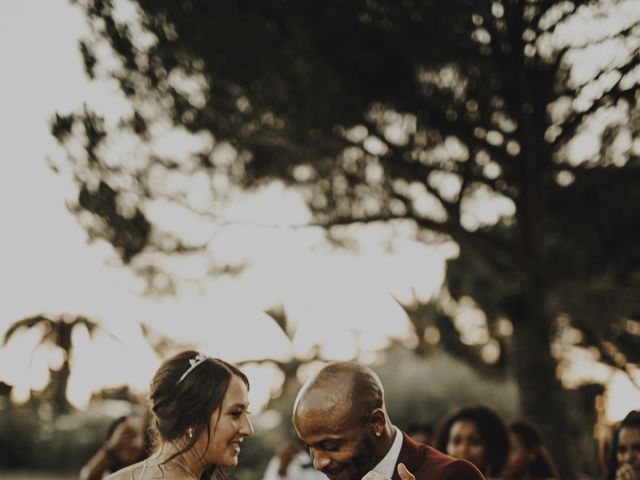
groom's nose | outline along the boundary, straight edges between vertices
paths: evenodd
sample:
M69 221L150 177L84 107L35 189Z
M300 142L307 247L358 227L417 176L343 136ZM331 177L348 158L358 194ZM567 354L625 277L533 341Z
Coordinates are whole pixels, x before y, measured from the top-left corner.
M329 458L320 451L312 448L311 447L310 452L313 461L313 465L316 470L321 471L328 466L330 462L330 458Z

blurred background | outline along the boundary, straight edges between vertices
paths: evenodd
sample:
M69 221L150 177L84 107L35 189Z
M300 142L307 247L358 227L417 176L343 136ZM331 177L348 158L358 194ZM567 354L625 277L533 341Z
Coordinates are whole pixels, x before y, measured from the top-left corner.
M354 359L372 366L384 382L391 419L403 429L417 422L434 425L455 406L473 403L489 404L508 420L525 417L539 426L565 478L602 478L601 454L613 424L640 404L640 96L640 0L552 1L313 1L6 0L0 4L0 50L3 63L0 99L2 246L0 250L0 478L77 478L79 469L103 443L109 423L145 401L148 382L163 358L189 347L237 363L250 378L255 439L246 443L234 479L259 479L276 448L291 435L290 410L300 384L324 361Z

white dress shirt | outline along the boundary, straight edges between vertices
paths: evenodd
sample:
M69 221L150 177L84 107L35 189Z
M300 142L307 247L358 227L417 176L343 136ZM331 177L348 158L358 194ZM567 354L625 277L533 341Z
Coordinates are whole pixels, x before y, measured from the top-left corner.
M262 480L327 480L326 476L313 468L313 463L307 451L299 451L294 457L288 467L286 473L283 477L277 473L280 465L280 459L277 455L272 458L266 469Z
M391 447L385 456L372 470L386 478L391 479L393 475L399 456L402 446L403 440L403 436L399 428L394 426L395 432L395 437Z

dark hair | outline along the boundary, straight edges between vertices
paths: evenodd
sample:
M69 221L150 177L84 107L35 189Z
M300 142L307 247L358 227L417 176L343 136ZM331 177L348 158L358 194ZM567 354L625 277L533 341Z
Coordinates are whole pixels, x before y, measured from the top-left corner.
M422 433L429 439L433 438L434 430L431 424L423 423L414 423L407 426L405 431L408 435L412 437L416 434Z
M142 433L143 437L143 446L137 459L133 463L144 460L148 456L151 451L151 437L149 429L149 418L147 414L145 417L145 425ZM128 419L130 415L125 415L117 418L109 425L105 439L105 441L108 441L114 433L117 427ZM128 463L122 462L119 458L108 455L109 465L108 469L110 472L114 472L128 466Z
M521 420L513 422L509 426L510 431L517 436L527 449L534 454L534 458L529 464L528 470L534 477L543 478L551 478L558 479L559 475L554 461L542 441L542 437L537 429L530 423Z
M506 462L509 451L509 440L507 427L501 417L492 409L483 405L472 405L458 408L443 419L436 434L435 447L439 450L446 453L449 439L450 431L454 423L460 420L468 420L475 423L484 442L486 448L488 460L488 472L481 472L486 476L498 476Z
M617 452L620 430L625 427L637 428L640 429L640 410L631 410L626 416L614 430L612 434L610 444L608 450L607 473L606 480L615 480L616 472L619 466L617 459Z
M182 437L191 428L193 432L190 439L185 447L168 458L165 463L193 448L201 434L205 433L210 437L210 421L213 414L221 405L227 391L231 379L234 375L240 377L249 389L248 378L235 366L216 358L208 358L194 368L182 379L181 378L190 367L190 360L197 356L198 352L190 350L180 353L164 361L155 374L150 384L150 395L152 418L152 428L154 448L161 441L170 441ZM218 468L215 466L205 472L204 478L208 478Z

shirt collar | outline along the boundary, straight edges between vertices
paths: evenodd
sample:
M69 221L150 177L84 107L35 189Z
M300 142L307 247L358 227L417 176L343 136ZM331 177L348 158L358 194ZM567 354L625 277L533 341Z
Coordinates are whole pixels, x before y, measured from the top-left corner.
M392 478L396 464L398 460L403 441L403 437L399 429L394 426L395 432L395 437L391 447L385 456L372 470L386 478Z

